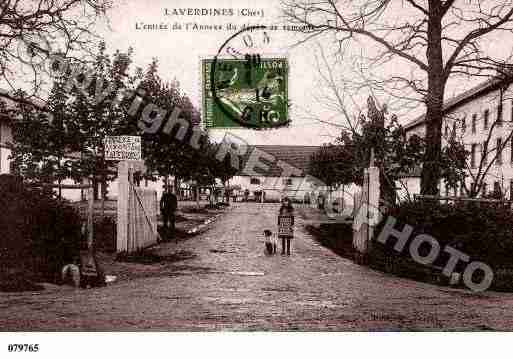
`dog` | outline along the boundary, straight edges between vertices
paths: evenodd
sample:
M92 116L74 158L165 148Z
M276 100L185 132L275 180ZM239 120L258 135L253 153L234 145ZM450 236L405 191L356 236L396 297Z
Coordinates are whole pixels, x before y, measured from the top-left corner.
M265 238L265 250L266 254L271 255L276 254L277 243L275 235L273 235L272 231L271 231L267 229L263 231Z

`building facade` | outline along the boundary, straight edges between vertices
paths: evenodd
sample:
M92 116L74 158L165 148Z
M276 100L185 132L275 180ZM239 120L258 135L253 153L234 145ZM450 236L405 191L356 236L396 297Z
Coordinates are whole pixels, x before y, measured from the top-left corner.
M469 155L466 171L468 175L465 181L465 186L461 184L452 189L442 181L439 187L441 196L466 196L465 187L469 189L472 183L483 183L479 188L479 196L499 191L507 197L513 198L513 135L513 82L494 79L477 86L447 101L444 107L444 119L442 127L442 145L445 146L452 137L463 144ZM416 134L424 138L426 131L426 125L424 115L406 125L405 128L409 136ZM415 192L420 191L420 178L408 178L411 187L415 187Z
M344 185L332 189L331 194L324 188L323 184L308 175L310 158L321 147L317 146L271 145L258 145L253 147L265 153L266 157L273 158L275 162L269 163L262 159L260 163L248 163L247 158L243 160L242 168L248 167L259 174L247 175L245 170L241 171L229 181L231 187L237 187L239 195L244 196L244 192L249 191L249 200L262 201L279 201L286 196L297 202L317 202L320 195L324 197L331 197L332 201L338 200L342 204L353 206L353 195L357 190L357 185ZM297 170L296 175L284 176L283 163ZM252 153L253 149L249 149L248 154Z

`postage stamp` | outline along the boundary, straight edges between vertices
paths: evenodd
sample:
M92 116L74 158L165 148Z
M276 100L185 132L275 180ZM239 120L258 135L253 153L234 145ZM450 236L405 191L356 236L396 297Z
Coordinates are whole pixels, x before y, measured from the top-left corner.
M207 128L248 128L259 129L279 127L288 124L288 78L289 68L287 59L282 57L263 57L259 55L249 54L242 58L218 58L202 59L202 85L203 117Z

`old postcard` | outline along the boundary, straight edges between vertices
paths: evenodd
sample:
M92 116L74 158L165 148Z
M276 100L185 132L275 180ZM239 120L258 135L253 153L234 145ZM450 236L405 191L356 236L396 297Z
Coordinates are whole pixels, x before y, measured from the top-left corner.
M404 1L378 0L300 1L278 0L192 0L113 1L102 0L0 0L0 297L0 329L5 332L148 331L172 332L267 331L304 332L365 331L511 331L513 327L513 5L510 0ZM8 342L1 352L40 352L41 342Z

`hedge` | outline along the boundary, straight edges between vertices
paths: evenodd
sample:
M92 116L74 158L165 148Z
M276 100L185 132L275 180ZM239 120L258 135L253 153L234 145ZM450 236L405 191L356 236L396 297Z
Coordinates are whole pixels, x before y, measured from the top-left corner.
M67 202L57 200L51 191L47 191L25 185L21 179L12 175L0 175L0 210L2 214L0 218L0 279L9 280L13 276L21 277L25 276L38 278L53 282L58 281L60 270L63 264L71 262L79 253L81 242L81 221L78 212Z
M424 276L427 268L420 264L416 264L411 260L408 248L414 237L419 234L429 234L437 240L441 249L440 254L431 267L432 273L439 273L439 269L445 266L450 256L442 250L448 245L468 255L471 261L481 261L489 265L496 275L493 286L505 287L501 282L511 282L513 287L513 276L511 280L502 278L502 273L513 273L513 213L508 204L494 203L459 202L446 204L438 201L417 201L402 203L396 207L389 209L388 214L376 228L370 255L371 266L382 268L387 263L393 262L393 273L410 276L412 272L425 273L412 276ZM390 215L396 218L395 229L402 230L405 223L413 227L413 232L401 253L396 252L393 248L396 240L390 237L385 244L378 243L376 239ZM461 273L467 264L460 261L456 271ZM430 247L420 247L420 255L426 254Z

